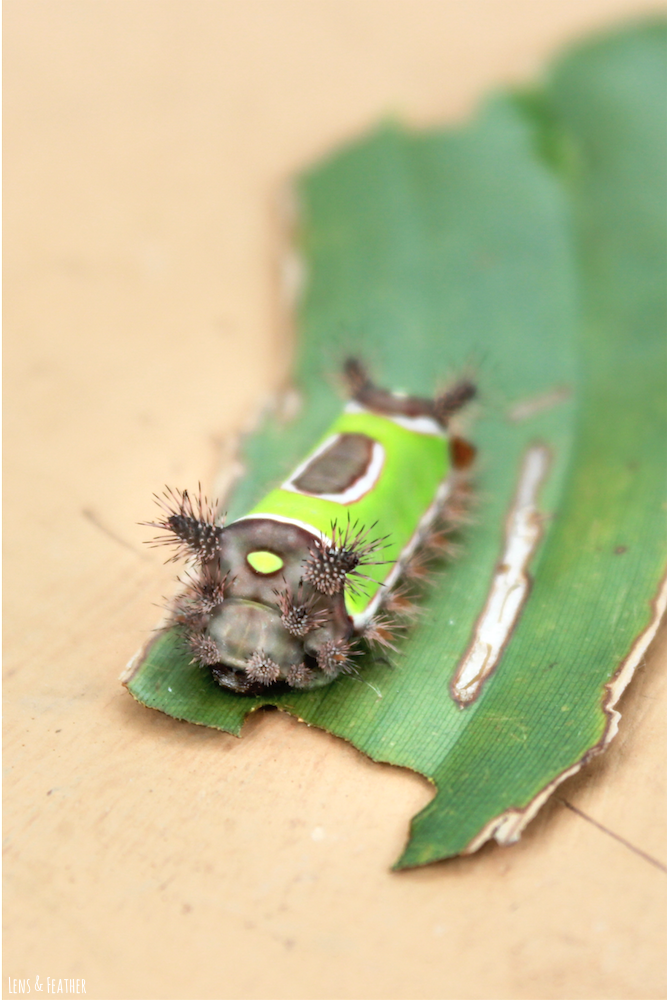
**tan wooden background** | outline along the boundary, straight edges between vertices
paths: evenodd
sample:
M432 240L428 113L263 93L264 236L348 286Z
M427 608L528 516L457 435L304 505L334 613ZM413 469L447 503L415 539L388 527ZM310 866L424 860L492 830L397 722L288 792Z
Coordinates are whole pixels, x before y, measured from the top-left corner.
M5 0L5 197L6 507L5 994L14 979L85 978L87 997L123 1000L138 998L665 998L665 872L558 800L551 801L516 848L487 847L477 856L398 875L387 870L404 843L410 816L431 799L428 783L409 772L373 764L348 745L275 712L249 722L242 740L172 720L136 705L116 677L155 623L173 577L135 522L152 515L151 493L164 485L211 484L227 443L287 376L290 341L279 303L277 195L288 176L390 112L417 124L460 121L491 86L531 79L559 45L591 29L667 4L624 0L82 0ZM622 731L608 754L562 788L562 798L642 851L665 860L664 716L667 645L664 637L624 700Z

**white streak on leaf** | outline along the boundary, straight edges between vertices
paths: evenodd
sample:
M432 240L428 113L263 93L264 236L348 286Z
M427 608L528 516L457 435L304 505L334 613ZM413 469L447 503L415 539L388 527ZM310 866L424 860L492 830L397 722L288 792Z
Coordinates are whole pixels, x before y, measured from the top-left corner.
M508 809L488 822L461 853L466 854L474 853L487 841L493 838L502 846L518 842L524 829L558 786L578 772L593 757L605 750L617 733L620 714L615 706L645 655L667 610L667 576L662 582L653 604L651 621L637 638L612 678L605 686L606 695L602 706L607 718L607 724L601 740L587 751L579 760L556 776L524 807Z
M530 418L567 400L571 394L570 389L565 386L560 386L534 397L518 402L511 407L508 413L509 419L514 422L519 422Z
M479 694L483 684L496 667L527 597L530 583L527 568L542 535L542 520L536 505L537 495L548 470L550 458L547 448L542 445L533 445L526 454L521 469L516 493L508 518L504 550L495 571L485 606L477 622L472 642L458 668L451 686L452 698L463 706L474 701Z

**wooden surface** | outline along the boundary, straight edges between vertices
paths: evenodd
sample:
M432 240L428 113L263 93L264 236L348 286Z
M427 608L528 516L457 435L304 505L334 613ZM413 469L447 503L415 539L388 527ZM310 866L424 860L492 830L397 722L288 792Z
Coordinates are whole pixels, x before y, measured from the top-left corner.
M667 633L663 632L622 703L622 730L608 753L560 790L517 845L399 875L387 870L404 844L409 818L432 797L427 782L408 772L373 764L348 745L272 711L252 718L240 739L174 721L136 705L116 677L150 632L173 577L136 522L152 515L150 494L164 485L211 484L232 439L287 377L290 342L278 292L278 192L289 175L391 112L418 124L461 120L490 87L530 79L561 44L591 29L667 5L627 0L411 0L218 2L197 0L5 0L5 929L4 996L17 979L86 979L86 996L119 1000L141 998L664 998L665 871L651 861L665 858L664 704L667 699Z

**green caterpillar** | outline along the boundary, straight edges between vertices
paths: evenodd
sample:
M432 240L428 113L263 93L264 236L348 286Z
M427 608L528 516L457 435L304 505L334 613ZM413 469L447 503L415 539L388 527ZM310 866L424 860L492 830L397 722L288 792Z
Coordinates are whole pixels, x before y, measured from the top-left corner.
M344 365L351 398L324 438L292 475L244 516L227 525L218 522L215 509L201 496L169 490L158 500L166 516L150 525L167 532L153 543L177 545L176 555L194 558L194 572L171 611L170 625L179 627L195 661L210 668L219 684L242 694L256 694L277 682L306 690L329 683L340 674L354 670L352 658L364 641L389 646L400 615L409 615L413 605L404 581L421 572L424 551L446 545L443 533L455 482L452 471L470 463L475 449L460 439L447 437L448 419L476 395L474 383L464 379L433 400L392 393L374 386L360 362L351 359Z

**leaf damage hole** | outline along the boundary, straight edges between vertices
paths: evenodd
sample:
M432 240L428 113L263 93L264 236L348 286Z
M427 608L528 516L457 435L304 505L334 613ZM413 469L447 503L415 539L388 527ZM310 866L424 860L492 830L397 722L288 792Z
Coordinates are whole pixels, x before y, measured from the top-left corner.
M461 706L470 705L479 695L484 683L495 669L514 628L529 592L530 580L527 569L542 535L542 518L537 507L537 497L548 472L551 460L549 450L542 443L530 446L524 457L519 475L517 488L507 520L504 548L496 567L485 605L477 621L472 640L457 670L450 688L452 698Z

